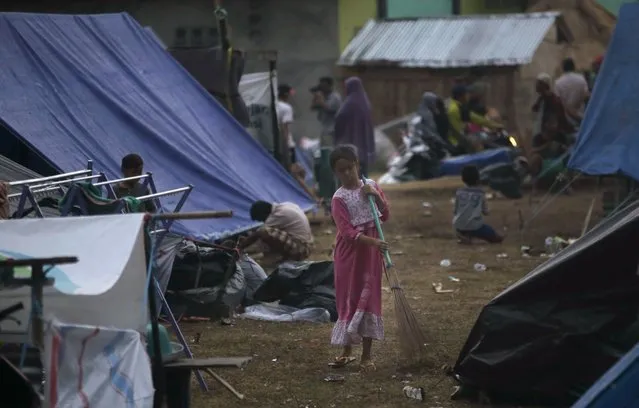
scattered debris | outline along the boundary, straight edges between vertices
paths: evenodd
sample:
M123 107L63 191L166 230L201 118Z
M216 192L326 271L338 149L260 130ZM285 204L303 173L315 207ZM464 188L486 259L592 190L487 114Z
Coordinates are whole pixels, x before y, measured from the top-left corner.
M334 233L332 229L327 229L326 231L325 229L323 233L326 235L332 235Z
M444 260L440 261L440 266L443 267L450 267L452 263L451 262L449 259L442 259Z
M448 279L454 282L460 282L460 279L453 276L449 276Z
M455 198L451 198L450 202L453 206L455 204L456 200Z
M491 193L487 193L486 192L485 197L487 200L491 200L497 197L493 194Z
M504 259L508 258L508 254L506 253L500 253L499 255L498 253L496 257L499 259Z
M486 271L487 267L483 264L478 263L474 264L474 270L477 272L482 272Z
M417 387L405 386L403 389L403 393L407 398L416 400L420 401L424 401L425 397L425 392L423 388L421 387Z
M454 291L455 290L447 289L443 289L443 287L442 283L432 283L432 286L435 292L436 293L440 294L447 293L453 293Z
M328 374L324 379L325 382L343 382L346 380L345 379L344 375L334 374Z
M382 287L382 290L385 292L390 293L391 291L392 290L388 287Z
M272 362L277 362L278 360L278 358L274 358L273 360L272 358Z
M404 255L404 252L402 251L393 251L392 250L391 255L398 256Z
M423 201L422 206L424 209L424 216L432 216L432 209L433 207L431 203L429 202L424 202Z
M566 239L559 236L552 237L547 237L545 240L545 245L546 253L550 256L555 255L570 245L571 245L578 240L574 238Z

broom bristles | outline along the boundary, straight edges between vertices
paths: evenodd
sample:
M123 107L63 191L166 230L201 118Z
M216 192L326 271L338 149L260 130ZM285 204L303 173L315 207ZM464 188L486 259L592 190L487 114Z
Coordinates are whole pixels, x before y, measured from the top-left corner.
M394 306L397 324L397 332L399 340L401 356L406 360L421 361L424 355L426 338L418 322L417 318L408 301L403 290L400 286L396 273L390 273L386 269L386 275L391 285L391 289L394 299Z

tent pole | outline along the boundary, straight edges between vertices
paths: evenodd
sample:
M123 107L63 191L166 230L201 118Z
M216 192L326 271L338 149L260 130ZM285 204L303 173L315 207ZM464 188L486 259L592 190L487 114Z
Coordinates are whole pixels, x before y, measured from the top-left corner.
M158 323L157 308L155 294L155 286L152 281L147 287L148 295L148 303L151 327L151 333L153 344L153 378L154 386L156 390L154 398L153 408L163 408L166 392L166 377L163 363ZM147 232L148 220L145 224L144 242L147 266L149 262L153 262L151 252L150 237Z
M269 62L269 80L271 95L271 115L272 125L273 141L274 157L282 166L284 163L282 155L281 140L276 109L276 93L274 81L276 73L277 65L276 59L271 59Z
M587 213L584 222L582 230L580 237L584 235L588 230L589 225L591 220L592 214L598 193L599 193L602 179L603 178L599 177L597 179L597 183L596 188Z
M234 114L232 101L231 98L231 88L230 84L231 78L231 69L233 52L228 34L227 17L227 12L221 6L219 1L215 1L215 14L217 22L219 36L221 43L222 60L224 67L224 81L225 87L224 87L226 107L229 113Z

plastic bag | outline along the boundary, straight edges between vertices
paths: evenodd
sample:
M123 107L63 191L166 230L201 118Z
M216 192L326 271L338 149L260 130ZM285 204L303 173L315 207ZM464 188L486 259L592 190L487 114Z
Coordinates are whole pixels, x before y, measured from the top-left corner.
M45 406L53 408L90 406L96 408L130 407L135 408L151 408L153 404L154 389L150 361L139 333L135 331L91 326L64 324L54 320L49 326L45 336L45 372L49 373L46 383Z
M298 309L293 307L276 304L257 304L246 308L245 313L240 316L249 319L279 322L291 322L300 321L322 323L330 322L330 315L327 310L320 308L314 308Z

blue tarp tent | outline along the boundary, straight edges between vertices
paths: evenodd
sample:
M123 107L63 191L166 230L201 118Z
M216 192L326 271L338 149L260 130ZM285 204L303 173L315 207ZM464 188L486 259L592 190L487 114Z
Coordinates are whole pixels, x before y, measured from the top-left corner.
M636 27L639 16L639 4L624 4L621 9L614 33L601 70L597 78L594 90L583 120L575 147L568 165L569 167L591 175L608 175L620 173L639 180L639 106L639 54L636 50L639 42L639 32Z
M174 224L174 232L207 240L255 226L248 214L253 200L293 201L306 210L312 207L312 201L286 172L159 44L149 33L127 14L86 15L82 16L2 13L0 17L0 93L0 120L9 132L4 132L1 145L11 143L10 137L17 138L35 152L29 159L39 158L58 171L73 171L85 167L87 158L94 160L95 168L113 178L119 176L120 158L132 152L141 154L145 161L145 171L151 171L159 191L191 184L196 186L183 211L232 209L235 215L232 219L189 221ZM172 196L162 203L169 209L175 204L176 198ZM33 163L34 168L42 167L42 163Z

